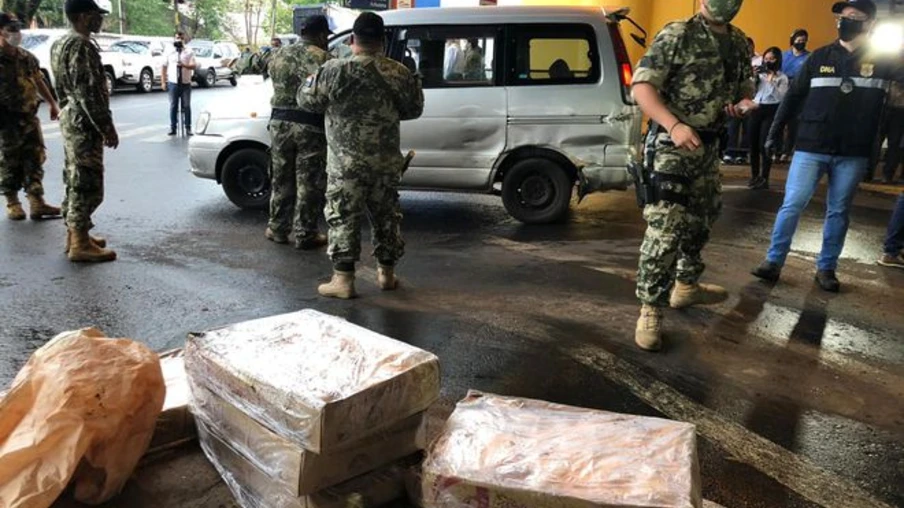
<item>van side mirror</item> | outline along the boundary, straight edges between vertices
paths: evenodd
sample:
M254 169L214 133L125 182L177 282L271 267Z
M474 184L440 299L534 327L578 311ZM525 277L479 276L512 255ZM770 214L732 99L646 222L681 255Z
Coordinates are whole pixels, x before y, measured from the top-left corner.
M151 56L155 57L162 56L162 52L158 50L152 50L151 55Z

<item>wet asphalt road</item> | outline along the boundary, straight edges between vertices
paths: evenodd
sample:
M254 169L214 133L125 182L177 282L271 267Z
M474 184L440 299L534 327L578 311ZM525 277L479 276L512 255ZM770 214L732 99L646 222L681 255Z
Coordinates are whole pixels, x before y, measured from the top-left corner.
M746 274L762 258L781 195L779 191L753 193L742 188L740 173L726 178L725 211L706 254L709 281L725 285L734 295L726 304L708 309L667 313L668 347L659 356L639 352L632 343L637 307L632 284L643 224L630 194L595 195L576 207L566 225L527 227L509 218L497 197L425 193L403 193L408 254L400 267L405 287L396 293L380 293L373 282L373 259L367 259L359 273L360 299L350 302L325 301L316 295L316 284L331 271L324 253L302 253L264 241L265 214L235 209L214 182L196 179L188 173L185 141L169 138L165 95L114 95L113 107L123 144L107 154L106 200L95 217L97 229L119 253L118 262L96 266L72 265L62 255L64 228L60 221L0 223L0 385L9 382L31 352L61 331L94 324L109 335L140 339L160 351L181 346L188 332L304 308L328 312L439 354L444 368L443 401L434 409L433 430L469 388L607 410L680 419L697 423L705 496L728 507L904 506L904 275L874 266L893 197L863 193L858 197L840 275L845 291L828 296L812 285L813 261L819 247L823 199L816 198L805 216L782 282L771 288ZM59 201L62 149L57 128L48 125L47 197ZM195 115L209 102L236 92L227 86L194 91Z

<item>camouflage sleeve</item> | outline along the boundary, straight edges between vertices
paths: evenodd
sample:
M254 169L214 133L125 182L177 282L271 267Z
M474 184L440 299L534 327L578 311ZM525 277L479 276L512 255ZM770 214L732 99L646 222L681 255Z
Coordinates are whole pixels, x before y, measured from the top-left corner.
M756 94L756 79L752 64L753 54L747 42L747 36L739 30L735 40L741 70L739 78L739 97L734 98L736 103L743 99L753 99Z
M406 69L405 80L403 84L402 99L400 106L400 119L404 121L416 119L422 115L424 107L424 96L420 78Z
M69 100L78 106L81 111L88 117L99 133L106 135L114 129L106 86L106 78L103 69L100 55L95 47L88 41L83 41L73 48L66 63L71 81L74 85Z
M315 113L324 114L328 107L330 99L329 94L329 85L335 74L337 68L334 66L324 66L316 73L308 77L303 85L299 90L297 98L298 105L304 110Z
M670 72L680 55L678 48L685 31L685 22L674 22L664 27L656 36L645 55L638 64L633 79L633 84L647 83L661 90L669 78Z
M29 74L36 84L44 81L44 76L40 69L40 65L39 61L35 56L30 53L27 53L27 66Z

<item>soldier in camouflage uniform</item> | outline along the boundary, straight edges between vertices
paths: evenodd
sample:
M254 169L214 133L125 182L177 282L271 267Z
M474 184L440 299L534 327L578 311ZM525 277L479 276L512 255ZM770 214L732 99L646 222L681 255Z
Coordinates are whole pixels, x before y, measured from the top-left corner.
M725 290L717 286L698 284L704 269L701 253L709 239L711 230L721 210L721 184L719 170L719 133L728 117L741 117L756 106L750 99L754 92L750 50L744 34L729 23L741 9L742 0L701 0L701 12L687 21L671 23L658 34L641 62L634 77L633 94L644 113L651 118L651 131L647 138L647 148L653 152L653 180L657 198L645 206L644 217L648 224L640 255L637 294L643 305L635 336L638 346L651 352L661 348L662 307L684 308L692 305L718 303L728 298Z
M115 252L105 248L105 240L89 236L89 231L93 226L91 216L103 200L104 176L103 147L117 148L119 142L109 105L109 94L98 48L90 35L99 31L107 12L92 0L67 0L64 9L74 30L57 41L51 49L52 68L56 79L56 88L62 109L60 119L65 151L65 167L64 172L65 194L62 211L68 228L67 247L68 258L74 262L99 262L116 260Z
M43 164L46 159L45 148L38 114L39 96L50 106L50 118L57 121L59 110L41 72L38 60L29 52L19 47L21 40L21 23L10 14L0 12L0 191L7 199L7 217L12 220L24 220L26 216L18 197L18 192L24 188L30 205L30 217L35 220L60 216L60 209L46 204L44 200L43 177Z
M420 80L403 65L382 55L385 32L382 18L372 13L364 13L354 22L352 43L353 57L328 61L316 75L309 77L299 95L299 104L306 110L325 114L328 144L326 221L329 225L329 252L334 268L332 280L318 288L320 295L345 299L355 297L354 279L355 263L360 259L360 231L362 217L367 213L373 228L374 255L378 262L378 284L384 291L397 288L394 266L405 250L400 231L401 213L398 192L404 161L400 149L400 121L418 118L422 114L424 101Z
M318 232L318 224L323 212L326 183L326 141L323 115L300 110L297 100L298 93L307 76L315 74L330 57L326 49L330 30L326 16L318 15L307 18L302 29L302 38L299 43L278 50L269 63L269 73L273 82L274 94L271 101L273 109L269 126L272 188L269 224L264 236L280 245L288 242L288 235L294 222L295 247L299 249L313 249L326 245L327 237Z

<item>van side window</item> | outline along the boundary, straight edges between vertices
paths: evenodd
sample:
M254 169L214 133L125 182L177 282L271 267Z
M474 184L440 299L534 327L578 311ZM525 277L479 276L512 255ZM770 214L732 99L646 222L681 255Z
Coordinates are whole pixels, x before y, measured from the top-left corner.
M403 49L402 63L422 76L423 88L482 87L494 86L496 79L495 66L497 42L495 27L417 27L408 29L403 29L399 32Z
M598 83L601 75L600 60L596 36L592 27L588 25L567 24L557 25L520 25L514 28L514 73L508 81L517 86L564 84Z

